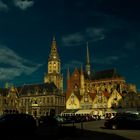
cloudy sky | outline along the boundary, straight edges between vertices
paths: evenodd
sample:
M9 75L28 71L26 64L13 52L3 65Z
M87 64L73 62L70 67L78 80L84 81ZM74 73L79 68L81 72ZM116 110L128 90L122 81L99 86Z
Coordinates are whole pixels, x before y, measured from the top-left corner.
M42 83L44 74L47 72L47 65L48 57L53 36L57 37L56 38L58 49L62 64L62 72L65 78L67 66L69 66L71 72L73 71L75 66L79 68L81 64L84 65L86 60L86 42L88 41L90 53L90 59L93 71L98 71L113 68L117 69L118 73L125 77L127 83L132 83L137 85L137 89L140 90L140 61L139 63L140 57L139 55L140 51L140 9L138 0L0 0L0 86L3 87L6 82L16 85L20 85L34 83Z

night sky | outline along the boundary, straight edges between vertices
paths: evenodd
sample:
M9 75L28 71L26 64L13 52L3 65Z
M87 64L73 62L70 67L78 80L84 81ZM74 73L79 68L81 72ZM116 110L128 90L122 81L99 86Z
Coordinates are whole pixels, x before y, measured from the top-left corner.
M114 68L125 78L127 83L131 83L136 84L138 90L140 91L140 55L139 57L140 49L140 15L139 0L0 0L0 87L4 87L6 82L16 85L30 84L33 83L42 83L44 75L47 71L47 67L48 57L53 36L56 38L58 50L61 60L63 77L65 84L67 67L70 66L70 72L73 72L75 66L80 68L81 63L84 67L86 60L86 42L88 41L90 53L90 59L93 71L96 71Z

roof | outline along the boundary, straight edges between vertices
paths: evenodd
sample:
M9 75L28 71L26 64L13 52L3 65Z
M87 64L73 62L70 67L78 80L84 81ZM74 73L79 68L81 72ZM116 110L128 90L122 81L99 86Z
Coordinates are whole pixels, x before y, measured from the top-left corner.
M74 114L92 114L93 112L93 110L79 110Z
M93 75L93 79L96 80L104 79L113 78L123 78L123 77L119 75L116 71L116 69L107 69L109 70L99 71L95 72Z
M17 87L18 91L20 96L25 96L29 94L31 95L35 95L37 91L37 95L42 95L46 94L44 95L48 94L52 93L50 94L55 94L59 93L59 90L58 89L53 82L51 83L44 83L38 84L24 85L21 87Z
M89 75L91 76L87 75L86 71L83 72L86 79L97 80L105 79L116 78L120 78L125 79L119 74L118 74L115 68L111 68L113 69L101 70L103 71L92 72L91 70L91 75ZM76 68L73 74L76 72L79 72L80 75L81 71L81 70Z
M74 114L80 109L67 109L65 110L60 114Z

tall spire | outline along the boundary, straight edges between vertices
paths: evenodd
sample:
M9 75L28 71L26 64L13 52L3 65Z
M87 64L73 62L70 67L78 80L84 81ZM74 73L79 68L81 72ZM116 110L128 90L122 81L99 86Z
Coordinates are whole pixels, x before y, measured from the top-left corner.
M59 59L59 55L58 55L56 41L54 36L52 41L51 48L51 52L49 56L49 59Z
M88 41L87 44L87 54L86 58L87 56L86 65L86 72L89 76L91 74L90 61L89 54Z
M55 36L53 36L53 41L55 41Z
M58 50L57 52L57 47L55 38L54 36L51 44L51 49L48 60L48 72L44 77L44 83L50 82L54 82L55 85L62 91L63 91L63 75L61 73L61 61L59 57Z
M87 43L87 64L90 64L89 53L88 42Z

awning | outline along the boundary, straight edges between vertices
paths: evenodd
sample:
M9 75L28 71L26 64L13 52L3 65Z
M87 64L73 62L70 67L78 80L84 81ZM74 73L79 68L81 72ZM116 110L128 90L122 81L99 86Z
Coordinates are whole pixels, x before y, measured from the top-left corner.
M62 113L61 111L61 115L64 114L75 114L75 112L76 112L80 109L68 109L64 110Z
M79 110L74 114L93 114L93 110Z

